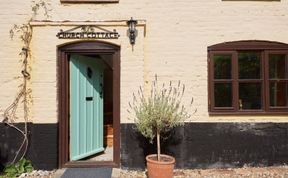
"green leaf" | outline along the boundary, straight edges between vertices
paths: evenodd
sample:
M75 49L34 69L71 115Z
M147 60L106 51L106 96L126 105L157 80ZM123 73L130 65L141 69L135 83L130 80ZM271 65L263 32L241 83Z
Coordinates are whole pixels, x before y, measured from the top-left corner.
M26 159L24 158L22 159L18 162L19 166L20 167L21 165L23 168L26 162Z
M21 174L25 172L25 169L26 159L22 159L17 163L18 167L18 173Z
M16 174L18 172L16 167L15 164L11 164L11 165L6 166L4 170L4 173L9 174Z
M1 176L0 177L1 178L15 178L23 173L27 172L31 172L33 171L33 167L31 161L25 159L21 159L20 161L15 164L11 164L6 166L4 170L5 175Z
M7 173L5 176L8 178L16 178L16 174L18 173Z
M27 173L28 171L29 173L33 171L34 169L32 165L27 165L25 168Z
M30 160L25 159L26 161L26 165L31 164L32 164Z
M25 167L25 171L28 172L32 172L34 169L30 160L26 160Z
M6 178L16 178L16 175L8 175L8 177Z
M19 173L21 174L25 172L24 165L19 165L18 169L18 173Z

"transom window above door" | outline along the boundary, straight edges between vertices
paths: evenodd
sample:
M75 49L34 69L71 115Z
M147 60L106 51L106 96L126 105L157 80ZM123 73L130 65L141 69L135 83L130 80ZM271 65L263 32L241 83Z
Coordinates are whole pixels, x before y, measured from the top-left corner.
M228 42L215 45L208 47L208 51L209 55L208 59L209 87L209 114L271 114L288 113L288 45L281 43L261 41L239 41L237 42Z

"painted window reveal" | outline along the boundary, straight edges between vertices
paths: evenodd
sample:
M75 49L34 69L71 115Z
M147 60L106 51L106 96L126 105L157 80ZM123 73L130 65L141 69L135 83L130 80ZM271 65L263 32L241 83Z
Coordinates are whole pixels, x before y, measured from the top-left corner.
M283 112L288 113L288 54L287 45L285 44L266 42L244 41L246 42L234 42L224 43L208 47L209 55L209 110L211 114L216 113L224 114L228 113L233 114L262 113L270 113Z

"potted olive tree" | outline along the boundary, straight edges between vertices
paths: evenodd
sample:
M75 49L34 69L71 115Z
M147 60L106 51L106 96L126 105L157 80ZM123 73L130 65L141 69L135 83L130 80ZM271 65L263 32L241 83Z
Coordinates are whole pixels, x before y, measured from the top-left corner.
M174 83L172 81L166 86L164 82L162 85L158 85L157 76L155 76L155 80L151 83L150 92L144 93L142 87L140 87L137 93L133 95L133 102L129 102L130 109L128 109L128 112L133 114L133 117L135 121L137 130L152 143L156 137L157 145L157 154L154 154L146 156L147 165L147 169L149 178L173 178L173 171L175 163L175 158L167 155L161 154L161 145L160 143L161 137L172 129L178 126L183 125L184 121L190 117L185 106L182 103L183 96L185 91L185 85L180 82ZM190 105L192 104L193 100L192 98Z

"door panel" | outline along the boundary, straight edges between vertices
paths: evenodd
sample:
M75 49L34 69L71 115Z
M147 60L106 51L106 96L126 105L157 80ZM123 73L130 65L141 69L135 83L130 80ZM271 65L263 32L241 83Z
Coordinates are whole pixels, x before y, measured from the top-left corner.
M90 57L79 55L71 55L70 58L70 160L78 160L97 153L104 151L103 142L103 93L102 89L103 81L103 66L98 58Z

